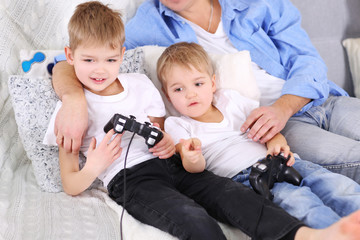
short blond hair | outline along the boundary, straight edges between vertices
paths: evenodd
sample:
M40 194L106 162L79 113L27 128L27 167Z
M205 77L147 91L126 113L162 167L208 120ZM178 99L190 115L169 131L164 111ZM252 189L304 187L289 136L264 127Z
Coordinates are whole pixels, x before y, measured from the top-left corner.
M114 10L98 1L90 1L78 5L68 24L69 42L69 47L74 51L80 44L102 44L110 46L112 48L122 47L125 40L125 33L123 21L122 21L120 12Z
M179 42L168 47L164 51L158 60L157 65L157 77L164 87L165 81L165 76L171 69L174 64L190 69L192 65L198 72L207 72L211 77L214 73L214 71L211 60L209 56L203 48L199 44L195 43Z

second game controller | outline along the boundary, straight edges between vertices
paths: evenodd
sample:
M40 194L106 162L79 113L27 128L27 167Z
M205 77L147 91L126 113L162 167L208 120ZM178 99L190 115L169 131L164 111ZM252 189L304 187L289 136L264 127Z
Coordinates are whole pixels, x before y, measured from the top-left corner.
M288 160L280 154L276 156L269 155L265 158L259 161L252 166L251 171L249 178L250 183L255 192L256 192L268 199L272 200L273 196L270 190L273 186L275 182L283 182L283 181L299 186L302 180L302 176L292 167L287 166L286 164Z

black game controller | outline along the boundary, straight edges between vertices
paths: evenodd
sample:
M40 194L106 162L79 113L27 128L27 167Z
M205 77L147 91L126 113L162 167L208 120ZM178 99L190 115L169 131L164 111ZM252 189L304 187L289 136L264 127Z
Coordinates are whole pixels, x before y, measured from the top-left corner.
M104 127L104 130L106 133L113 128L116 133L124 133L122 132L126 130L132 132L133 132L145 138L145 142L148 146L150 148L154 146L163 138L163 134L161 130L157 127L153 126L148 122L146 122L143 124L136 121L134 116L130 115L130 118L124 116L120 114L115 114Z
M250 183L254 190L254 191L268 199L272 201L273 196L270 190L273 186L275 182L281 182L285 181L294 185L299 186L302 180L302 176L292 167L287 166L286 164L289 159L284 157L280 154L276 156L267 155L267 157L259 161L252 166L249 178Z

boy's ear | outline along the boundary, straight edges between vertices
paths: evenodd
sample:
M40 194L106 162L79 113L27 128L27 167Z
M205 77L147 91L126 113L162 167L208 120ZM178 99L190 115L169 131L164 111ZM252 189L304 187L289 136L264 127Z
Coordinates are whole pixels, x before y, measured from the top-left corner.
M74 61L72 49L71 51L70 47L66 46L64 50L65 50L65 54L67 61L70 65L73 65Z
M167 94L166 90L162 87L161 89L162 91L165 95L169 102L171 103L171 101L168 94Z
M122 47L121 52L121 63L122 63L124 55L126 48L124 47Z
M211 79L212 85L213 94L216 90L216 76L214 73Z

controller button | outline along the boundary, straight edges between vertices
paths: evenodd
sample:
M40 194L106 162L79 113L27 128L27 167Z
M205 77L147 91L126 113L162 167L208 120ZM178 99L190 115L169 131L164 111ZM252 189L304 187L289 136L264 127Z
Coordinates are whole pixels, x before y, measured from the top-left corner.
M254 164L253 167L261 171L261 172L265 172L267 169L268 168L266 164L260 163L258 162Z
M149 145L153 146L155 143L155 139L153 138L149 138L147 141L148 145Z
M121 118L119 118L118 121L119 123L124 124L126 123L126 120Z
M118 124L115 126L115 131L118 132L122 132L123 128L123 126Z
M259 164L257 167L262 171L266 170L267 168L268 167L264 164Z
M150 134L153 136L157 137L159 134L157 132L153 131L152 130Z

